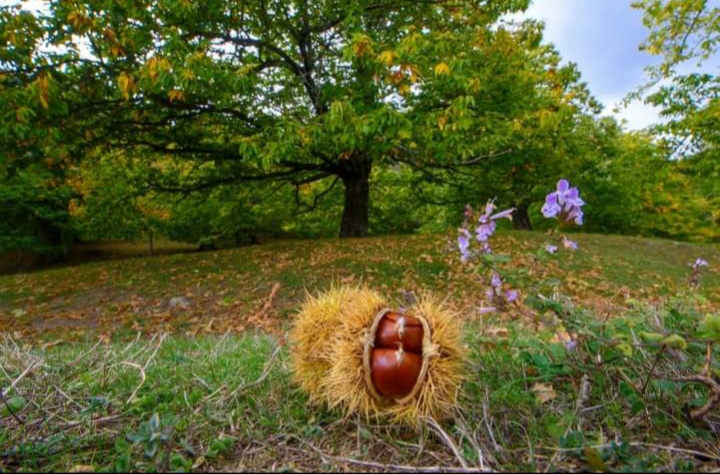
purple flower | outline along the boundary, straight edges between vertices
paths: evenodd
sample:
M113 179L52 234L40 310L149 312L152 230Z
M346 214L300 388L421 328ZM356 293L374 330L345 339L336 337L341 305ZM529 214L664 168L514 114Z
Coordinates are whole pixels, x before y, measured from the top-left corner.
M516 209L512 208L495 214L491 216L492 221L503 218L507 218L512 221L512 214L515 210Z
M496 311L496 308L494 307L478 307L477 309L480 315L481 314L486 314L491 313Z
M513 302L517 300L518 296L518 291L516 290L508 290L506 293L506 297L505 297L507 302Z
M496 220L502 218L512 219L513 208L494 214L496 207L493 201L488 201L485 207L484 212L478 219L479 226L475 230L476 236L476 240L481 243L480 252L488 254L493 253L488 242L491 236L495 233L496 227ZM458 238L458 245L463 263L467 262L470 258L471 254L470 247L470 233L465 227L472 216L472 208L467 205L464 212L465 222L462 229L459 230L461 234Z
M575 242L568 239L564 236L563 235L562 241L563 245L566 249L573 250L573 251L578 249L578 244Z
M546 244L545 249L548 253L553 254L554 254L558 251L558 247L554 245L548 244Z
M577 342L573 340L569 340L565 343L565 347L567 351L573 351L575 350L577 346Z
M699 258L698 258L692 266L694 268L699 268L705 266L705 267L709 266L708 262L706 260Z
M460 234L458 238L458 245L461 255L461 259L462 263L466 263L469 259L470 256L469 251L471 233L466 229L459 229Z
M491 286L496 289L498 289L502 286L502 281L500 276L497 272L493 272L493 274L491 278Z
M477 237L476 237L479 242L486 242L490 236L492 236L496 229L496 225L494 221L490 221L487 223L481 224L476 230Z
M581 207L586 203L580 198L578 189L570 186L569 182L565 179L560 179L557 184L556 191L549 193L546 197L545 203L542 208L543 215L547 218L555 218L562 214L567 221L574 221L576 225L583 225L583 213Z
M546 201L542 208L543 215L547 218L555 218L562 209L558 204L557 199L557 192L551 193L546 196Z

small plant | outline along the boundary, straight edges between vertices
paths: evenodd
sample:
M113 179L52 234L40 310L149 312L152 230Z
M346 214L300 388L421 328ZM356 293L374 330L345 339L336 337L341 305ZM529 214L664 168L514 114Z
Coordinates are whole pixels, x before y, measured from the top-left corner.
M695 262L691 266L691 272L688 278L688 285L692 288L698 288L701 283L701 268L710 266L707 261L698 257Z
M519 295L517 290L505 289L500 272L495 263L509 260L509 257L492 255L492 249L490 243L490 239L496 231L496 221L505 218L512 220L513 209L509 209L495 213L496 206L493 201L488 201L483 212L476 218L472 207L466 206L463 226L459 229L458 244L461 263L465 264L473 260L479 260L488 272L483 278L487 282L485 303L477 309L482 314L505 310L511 304L517 300ZM476 220L478 225L474 230L474 238L469 228ZM478 244L471 245L474 240Z
M139 431L128 435L127 440L132 443L142 445L144 450L144 457L148 459L155 459L159 461L160 448L164 446L169 453L169 445L171 437L172 426L167 426L163 428L161 425L160 416L155 412L148 421L141 423Z

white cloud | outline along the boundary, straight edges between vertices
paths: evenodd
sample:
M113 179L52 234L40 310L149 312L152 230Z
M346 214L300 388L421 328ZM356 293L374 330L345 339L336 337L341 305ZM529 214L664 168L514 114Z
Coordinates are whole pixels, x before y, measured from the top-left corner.
M590 90L605 106L604 112L626 122L626 128L636 130L660 122L659 110L650 105L635 101L626 108L622 108L616 113L612 112L624 96L647 80L643 69L657 60L637 50L647 33L643 25L641 12L630 8L630 0L534 0L526 13L514 18L531 18L543 20L545 24L544 41L554 44L564 61L576 63L582 74L582 80L587 82Z

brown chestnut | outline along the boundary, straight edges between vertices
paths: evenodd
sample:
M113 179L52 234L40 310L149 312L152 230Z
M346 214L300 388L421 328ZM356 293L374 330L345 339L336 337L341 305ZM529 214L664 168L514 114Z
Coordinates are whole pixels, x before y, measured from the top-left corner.
M396 349L401 344L406 352L422 354L424 330L421 322L415 317L398 313L391 312L384 316L378 326L374 346L380 348L391 348Z
M418 379L422 368L422 356L411 352L406 352L401 348L396 349L376 348L371 351L371 376L374 387L383 396L396 399L403 398L410 394Z

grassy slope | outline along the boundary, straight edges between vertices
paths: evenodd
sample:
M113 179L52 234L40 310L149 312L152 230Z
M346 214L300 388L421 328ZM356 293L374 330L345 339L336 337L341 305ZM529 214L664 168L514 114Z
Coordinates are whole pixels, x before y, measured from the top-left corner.
M450 295L457 308L465 313L471 312L483 296L471 268L458 266L455 252L448 252L450 236L419 235L347 240L284 242L217 252L186 254L93 263L34 273L0 277L0 324L5 330L47 338L79 338L85 333L133 336L137 331L224 334L227 330L238 331L254 325L265 329L287 319L302 300L305 290L320 290L334 283L365 282L396 297L402 289L433 291ZM575 303L593 307L600 312L620 312L627 297L648 300L673 293L686 282L688 263L699 257L707 258L712 265L706 273L704 291L711 303L720 306L720 247L613 236L577 235L582 251L558 257L537 256L537 251L546 239L541 233L507 233L497 236L495 250L512 255L513 263L507 266L506 276L525 294L549 291L553 279L563 280L562 292L570 295ZM190 301L190 308L170 308L169 299L185 296ZM260 311L279 283L270 313Z
M30 365L35 366L8 396L21 396L28 402L17 418L0 413L0 469L67 469L82 466L111 470L197 469L334 470L368 469L354 461L413 466L459 466L461 462L441 435L428 426L419 432L357 420L339 421L337 412L308 406L289 381L286 350L280 349L272 359L278 337L252 332L236 335L225 331L257 327L278 335L302 298L304 289L322 289L334 282L364 281L393 294L404 288L447 292L458 309L471 308L481 292L472 276L455 264L455 255L444 255L446 244L439 236L411 236L346 241L290 242L228 251L98 263L0 278L0 322L6 337L0 343L0 387L7 387ZM578 235L583 250L565 260L534 255L544 235L508 233L498 236L496 248L514 256L506 272L524 294L551 291L547 279L560 278L573 303L593 307L598 313L586 315L590 321L611 316L608 329L583 336L577 352L565 352L552 317L521 308L503 317L469 321L466 332L471 354L468 383L457 416L443 424L465 465L500 470L527 469L717 469L720 465L716 413L703 423L690 420L683 413L708 399L704 388L672 381L695 371L705 350L701 345L656 359L651 349L637 348L623 358L611 338L625 330L625 322L636 331L674 331L698 314L665 297L682 287L689 262L702 255L717 269L720 259L720 248L631 238ZM720 275L711 268L704 280L705 309L719 304ZM168 309L168 298L184 295L191 301L190 308ZM160 420L155 443L146 443L154 414ZM176 335L134 338L138 329L155 334L167 329ZM544 388L550 397L542 403L535 392ZM187 338L197 332L226 334ZM155 447L158 451L148 458L142 453Z

